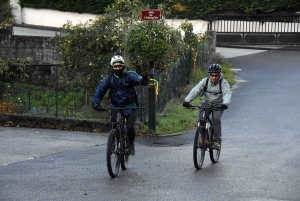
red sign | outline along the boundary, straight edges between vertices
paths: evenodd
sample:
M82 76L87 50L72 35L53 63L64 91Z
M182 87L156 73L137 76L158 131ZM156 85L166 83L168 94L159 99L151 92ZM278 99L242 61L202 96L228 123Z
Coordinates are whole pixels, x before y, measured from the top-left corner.
M161 10L157 9L153 9L149 10L141 10L141 21L151 21L160 20L161 18Z

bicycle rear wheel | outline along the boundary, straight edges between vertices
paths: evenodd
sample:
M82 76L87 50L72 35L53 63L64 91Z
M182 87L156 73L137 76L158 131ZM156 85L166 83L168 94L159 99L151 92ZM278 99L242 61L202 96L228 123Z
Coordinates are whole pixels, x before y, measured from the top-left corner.
M120 141L118 133L119 131L116 129L112 129L109 134L107 145L106 156L107 168L109 175L113 178L117 176L120 168Z
M221 149L213 149L212 146L214 141L212 129L210 127L209 132L209 150L210 158L212 163L217 163L219 159L220 155Z
M200 132L200 128L198 127L196 131L194 139L193 152L193 157L194 165L196 169L201 169L202 167L205 156L206 146L206 138L205 134L202 138L202 141L200 145L200 141L201 136Z
M122 170L126 170L128 167L128 162L129 158L128 151L128 140L125 136L124 140L123 147L124 148L122 152L123 152L121 156L121 166Z

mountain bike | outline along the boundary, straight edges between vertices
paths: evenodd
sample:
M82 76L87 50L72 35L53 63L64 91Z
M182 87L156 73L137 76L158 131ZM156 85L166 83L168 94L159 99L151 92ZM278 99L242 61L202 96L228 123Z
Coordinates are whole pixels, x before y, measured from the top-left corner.
M107 168L109 175L113 178L117 176L119 172L120 167L121 165L122 170L126 170L128 167L129 156L128 151L128 146L129 142L126 124L126 119L122 112L123 110L128 109L136 111L136 110L141 109L146 109L143 107L135 107L133 108L108 108L106 109L113 110L117 110L117 115L116 122L112 122L111 128L112 126L112 128L109 134L107 142L106 159L107 164Z
M206 122L205 125L204 131L205 132L201 133L200 123L200 119L198 122L196 132L194 138L193 153L193 157L194 165L196 169L201 169L204 161L206 151L210 151L209 152L210 159L212 163L217 163L219 159L220 155L221 149L213 149L212 146L214 142L214 123L213 121L214 111L220 110L220 106L214 104L210 104L210 106L191 106L191 109L195 109L203 110L203 116ZM209 109L211 112L210 116L209 114Z

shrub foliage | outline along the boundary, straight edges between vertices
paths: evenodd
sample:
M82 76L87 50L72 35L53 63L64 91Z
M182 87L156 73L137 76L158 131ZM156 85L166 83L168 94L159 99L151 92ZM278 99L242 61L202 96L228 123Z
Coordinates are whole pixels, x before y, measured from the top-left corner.
M90 13L99 14L104 13L106 7L113 3L115 1L113 0L50 0L52 1L46 0L20 0L20 3L22 7L41 8L53 9L62 11L66 11L82 13Z
M183 40L179 29L175 29L163 21L157 22L140 22L140 10L146 5L137 0L118 0L106 9L106 13L102 16L95 20L91 20L83 24L74 25L70 22L63 27L66 31L66 35L59 39L60 47L60 51L62 55L63 64L66 68L65 73L67 79L75 81L81 86L87 88L96 86L99 81L105 76L110 69L109 65L110 59L114 54L121 53L125 59L126 65L130 70L134 70L141 74L148 73L150 60L154 61L155 70L163 71L182 56L186 52L191 50L191 47L196 45L197 36L193 36L187 33L185 37L193 37L193 40ZM193 29L187 30L183 28L186 33Z
M265 13L282 12L293 12L300 11L300 1L298 0L227 0L187 0L154 0L155 5L163 4L167 6L172 11L170 16L171 18L190 19L200 19L205 17L204 14L218 13L216 14L225 13L255 14ZM70 11L82 13L89 13L102 14L105 12L105 8L115 2L115 0L44 0L20 0L21 5L26 7L41 8L47 8L65 11ZM139 1L145 3L149 3L149 0ZM148 7L144 7L145 10Z

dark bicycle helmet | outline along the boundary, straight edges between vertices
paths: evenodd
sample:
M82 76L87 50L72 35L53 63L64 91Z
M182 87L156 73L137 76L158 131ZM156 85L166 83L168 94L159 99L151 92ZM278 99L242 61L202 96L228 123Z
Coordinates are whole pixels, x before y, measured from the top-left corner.
M208 68L208 73L215 73L213 72L217 73L220 73L222 69L220 65L218 64L211 64Z

